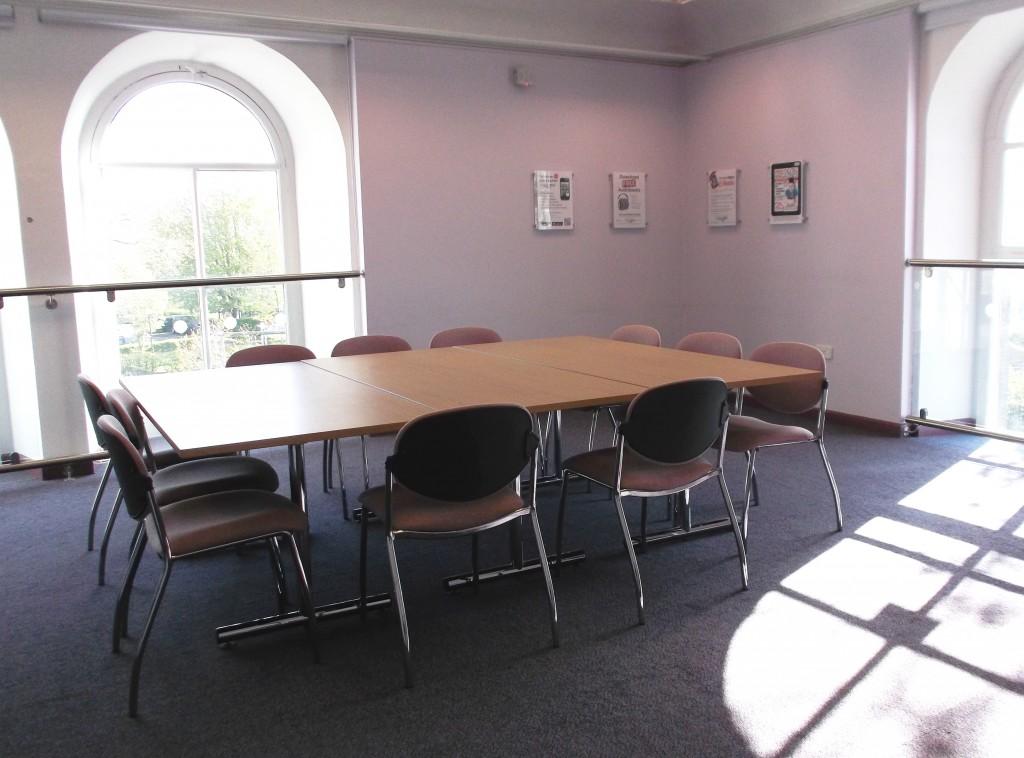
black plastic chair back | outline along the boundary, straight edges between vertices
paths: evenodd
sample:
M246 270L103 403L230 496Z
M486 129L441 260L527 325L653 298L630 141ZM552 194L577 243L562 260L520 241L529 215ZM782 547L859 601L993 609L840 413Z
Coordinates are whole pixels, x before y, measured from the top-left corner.
M137 520L146 516L149 511L149 494L153 487L152 478L140 453L132 443L121 424L112 416L108 414L101 417L96 424L104 432L109 443L108 451L128 511L132 518Z
M99 428L97 423L100 417L110 413L104 394L97 384L84 374L78 374L77 379L97 442L103 450L109 450L109 444L103 431Z
M646 458L660 463L673 464L690 461L705 453L719 437L728 414L727 396L728 391L723 381L714 377L672 383L648 389L633 400L628 409L625 422L620 426L620 432L631 449Z
M387 459L387 468L404 487L420 495L441 500L464 502L488 496L513 482L530 460L538 444L531 414L524 407L513 405L487 405L443 411L422 416L406 424L396 437L394 453Z
M110 414L116 418L122 426L127 437L139 452L145 454L145 443L144 439L145 429L144 423L138 403L130 393L123 389L116 388L107 393L107 404L110 410Z

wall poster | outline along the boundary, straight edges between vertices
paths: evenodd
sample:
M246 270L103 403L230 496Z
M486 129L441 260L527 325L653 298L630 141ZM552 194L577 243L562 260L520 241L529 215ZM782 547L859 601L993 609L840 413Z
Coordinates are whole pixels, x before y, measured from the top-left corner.
M777 224L803 223L805 221L804 210L805 197L804 176L805 163L800 161L772 163L770 167L771 187L771 206L770 223Z
M738 169L718 169L709 171L706 176L707 182L707 225L713 227L735 226L738 222L737 211Z
M641 172L614 172L610 175L611 185L612 226L615 229L643 229L647 227L646 216L646 174Z
M569 171L550 171L538 170L533 173L535 208L535 230L572 230L574 226L573 204L574 190L573 173Z

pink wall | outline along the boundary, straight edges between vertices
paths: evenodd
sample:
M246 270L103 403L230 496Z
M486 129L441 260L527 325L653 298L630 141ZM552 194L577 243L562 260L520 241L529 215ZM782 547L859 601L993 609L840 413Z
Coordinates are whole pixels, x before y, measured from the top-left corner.
M726 330L739 336L747 350L767 340L792 339L835 346L835 359L828 365L833 387L830 406L839 411L896 421L902 412L901 366L904 270L906 252L908 131L912 126L911 96L915 31L913 14L908 11L688 68L681 71L685 107L683 153L687 160L684 210L686 275L682 281L683 320L687 327ZM789 160L807 160L806 223L797 227L768 225L768 163ZM706 227L703 172L709 168L740 168L740 226L726 229Z
M359 40L354 45L367 300L368 330L400 334L422 347L434 331L461 324L488 324L509 339L574 333L604 335L621 324L636 321L654 324L670 339L686 332L680 317L687 268L684 260L682 114L678 69L554 56ZM576 230L568 232L533 231L531 172L536 169L573 170L576 182ZM649 173L647 231L611 231L608 173L615 170L645 170ZM534 85L527 90L516 89L509 80L512 65L526 65Z

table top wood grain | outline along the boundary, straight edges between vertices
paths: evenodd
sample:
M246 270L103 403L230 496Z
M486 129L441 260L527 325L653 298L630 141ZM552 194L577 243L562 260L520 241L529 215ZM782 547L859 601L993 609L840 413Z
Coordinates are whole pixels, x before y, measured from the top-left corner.
M628 401L642 389L638 386L602 377L519 361L510 361L501 357L454 348L438 348L390 353L309 360L308 364L424 404L436 409L442 409L488 403L513 403L521 405L536 413L552 410L622 403Z
M147 416L183 456L191 457L349 436L395 431L411 419L432 409L426 406L319 369L302 362L158 375L124 377L121 384L137 398Z
M719 377L731 388L772 384L788 381L820 378L820 372L780 365L724 357L585 336L570 336L465 346L456 349L601 377L647 388L675 381L706 377Z

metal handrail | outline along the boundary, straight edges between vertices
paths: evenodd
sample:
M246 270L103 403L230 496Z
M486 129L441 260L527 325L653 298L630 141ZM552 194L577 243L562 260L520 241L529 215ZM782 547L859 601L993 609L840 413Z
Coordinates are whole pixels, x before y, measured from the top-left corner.
M908 425L932 428L948 431L965 433L1013 443L1024 443L1024 436L1010 434L962 423L929 419L923 416L908 416L904 418Z
M104 452L93 453L38 459L23 459L16 463L8 463L0 464L0 474L21 471L62 466L69 469L75 464L100 461L109 458L108 453Z
M79 285L50 285L16 288L0 289L0 309L4 304L4 297L23 297L40 295L49 297L48 307L56 307L55 295L68 294L105 292L109 301L114 302L116 292L123 291L245 285L286 283L290 282L337 279L339 287L343 288L347 279L364 278L364 271L353 270L296 274L282 274L230 277L222 277L133 282L106 283Z
M908 267L937 268L997 269L1024 269L1024 260L1018 259L907 259L904 264Z

